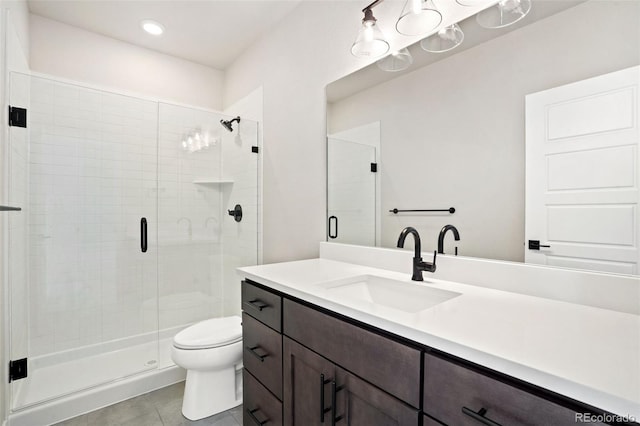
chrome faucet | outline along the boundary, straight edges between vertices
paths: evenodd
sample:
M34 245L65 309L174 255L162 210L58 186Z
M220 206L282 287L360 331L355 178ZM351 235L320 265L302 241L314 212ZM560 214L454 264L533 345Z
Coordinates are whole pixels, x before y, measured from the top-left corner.
M436 252L434 251L433 263L425 262L424 263L421 257L421 240L418 231L412 227L405 227L400 234L397 244L397 248L403 248L405 240L408 234L414 235L414 250L412 281L423 281L422 271L435 272L436 268Z
M441 230L439 235L438 242L438 247L437 252L440 254L444 254L444 240L445 236L448 231L452 231L454 236L454 240L458 241L460 240L460 236L458 231L456 227L452 225L445 225ZM457 254L457 247L456 249L456 256Z
M188 230L187 228L189 240L193 239L192 238L192 223L190 219L186 217L182 217L177 220L177 224L179 225L181 221L185 220L188 224Z

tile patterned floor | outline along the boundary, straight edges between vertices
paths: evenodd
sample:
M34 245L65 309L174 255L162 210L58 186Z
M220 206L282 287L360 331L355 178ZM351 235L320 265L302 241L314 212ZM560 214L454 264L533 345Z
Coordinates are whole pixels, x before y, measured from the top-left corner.
M54 425L55 426L192 426L241 426L243 421L242 416L242 405L231 410L197 421L191 421L182 416L181 410L184 382L182 382L119 403Z

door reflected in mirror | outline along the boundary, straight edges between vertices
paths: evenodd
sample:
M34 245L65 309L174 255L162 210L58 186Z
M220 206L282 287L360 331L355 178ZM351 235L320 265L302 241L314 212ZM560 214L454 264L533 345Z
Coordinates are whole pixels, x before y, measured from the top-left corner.
M425 52L418 44L409 47L415 61L410 69L397 73L386 73L373 64L327 86L328 212L329 241L394 248L400 230L411 225L421 233L425 253L436 250L440 230L449 223L459 230L460 242L449 235L444 239L443 252L467 256L627 274L638 274L640 229L638 202L640 148L638 91L640 54L640 1L556 1L534 0L530 14L515 26L500 30L481 29L473 16L459 24L465 35L464 43L453 51L441 54ZM395 210L446 210L438 212L391 212Z

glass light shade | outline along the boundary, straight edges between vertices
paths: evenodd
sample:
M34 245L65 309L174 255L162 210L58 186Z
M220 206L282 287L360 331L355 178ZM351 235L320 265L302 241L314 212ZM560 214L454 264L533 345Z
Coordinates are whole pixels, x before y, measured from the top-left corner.
M388 52L390 47L379 28L377 27L375 19L369 20L365 18L360 29L357 37L351 48L351 53L357 57L371 58L381 56Z
M422 40L420 44L423 50L434 53L442 53L453 49L461 44L464 39L464 34L458 24L453 24L453 25L440 29L437 33Z
M381 59L377 61L377 66L384 71L391 72L395 72L404 70L410 67L413 62L413 58L407 48L400 49L400 51L394 52Z
M492 29L502 28L513 24L521 20L528 14L531 8L531 0L502 0L495 5L478 13L476 19L479 25L485 28Z
M411 36L424 34L436 28L442 22L442 14L436 8L432 0L407 0L400 16L396 24L396 30L401 34Z

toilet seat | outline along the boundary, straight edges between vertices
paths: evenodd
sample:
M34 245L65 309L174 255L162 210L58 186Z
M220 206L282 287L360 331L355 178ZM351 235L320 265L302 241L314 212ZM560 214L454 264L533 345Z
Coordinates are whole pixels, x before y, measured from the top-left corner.
M233 317L216 318L203 321L188 327L175 335L173 342L174 348L190 350L199 349L209 349L228 345L242 341L242 334L241 319L238 315Z

